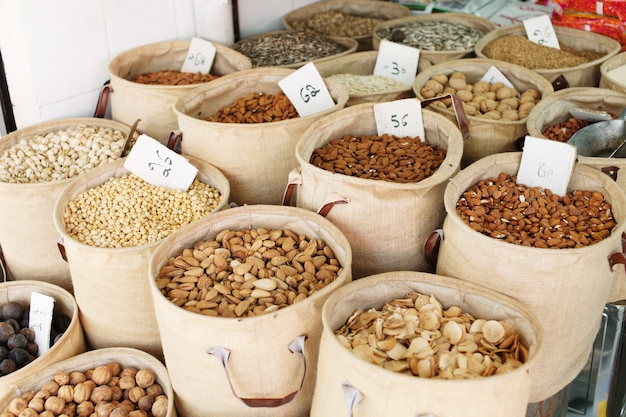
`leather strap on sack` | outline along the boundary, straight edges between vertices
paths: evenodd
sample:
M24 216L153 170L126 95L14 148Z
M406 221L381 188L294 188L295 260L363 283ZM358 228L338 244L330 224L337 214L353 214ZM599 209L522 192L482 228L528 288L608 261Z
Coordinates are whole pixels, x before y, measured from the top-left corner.
M113 90L110 84L110 80L107 80L101 88L96 108L94 114L94 118L104 118L106 114L106 110L108 105L108 101L109 95Z
M607 175L612 179L617 182L617 178L618 172L620 168L616 166L609 166L601 168L601 171Z
M623 264L626 268L626 233L622 233L621 239L622 247L622 253L618 252L611 254L608 258L609 265L612 271L615 264Z
M1 278L1 282L7 282L8 280L8 276L6 264L5 260L4 255L1 248L0 249L0 271L2 275L0 278Z
M57 247L60 253L62 259L66 262L68 261L67 259L66 250L64 244L63 238L61 237L59 237L57 241Z
M230 351L224 347L208 348L207 353L219 359L224 367L229 384L234 395L249 407L254 408L264 407L269 408L279 407L292 401L300 391L304 382L306 374L306 359L304 353L304 342L307 337L303 335L295 338L290 344L288 348L291 353L295 353L302 356L303 371L301 380L297 390L283 397L277 398L243 398L236 393L232 383L228 367L228 360L230 355Z
M439 249L441 240L443 240L443 229L435 229L428 237L424 245L424 253L427 264L431 267L433 271L436 269Z
M335 193L331 193L325 200L321 207L317 210L317 214L318 214L326 218L328 214L336 204L346 204L350 202L349 198L341 196Z
M171 131L166 145L169 149L180 154L181 152L181 144L183 137L183 133L179 130L173 130L175 131Z
M553 88L555 92L569 87L569 84L567 80L563 75L559 75L552 83Z
M454 95L450 94L446 94L446 95L435 97L421 101L422 108L426 107L436 101L442 100L447 98L451 98L458 126L462 134L463 141L469 137L469 122L465 113L462 100L458 97Z
M347 381L345 381L341 384L344 394L344 398L348 412L350 417L354 417L354 409L364 398L361 392ZM415 417L436 417L436 415L431 413L420 413L415 415Z
M288 184L284 192L282 202L282 206L289 206L291 202L292 197L297 185L302 185L302 180L301 171L300 167L296 167L289 173L288 178Z

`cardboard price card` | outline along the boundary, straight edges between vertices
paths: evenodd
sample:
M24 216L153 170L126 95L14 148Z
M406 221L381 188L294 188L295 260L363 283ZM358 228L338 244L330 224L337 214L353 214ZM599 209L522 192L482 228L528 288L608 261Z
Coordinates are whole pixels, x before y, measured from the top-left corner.
M528 39L537 44L560 49L558 39L551 21L550 16L546 15L542 15L524 20L523 23Z
M484 81L491 85L501 81L505 86L510 88L514 88L514 86L506 76L495 66L491 66L484 74L480 81Z
M422 142L425 141L425 136L422 113L421 103L416 98L410 98L388 102L378 103L373 106L378 135L388 134L397 137L419 137Z
M187 55L183 63L181 70L183 72L195 73L198 72L205 74L209 73L212 67L216 52L216 47L210 42L203 39L194 37L191 40Z
M51 332L55 300L54 298L37 292L31 293L29 316L29 327L35 332L35 342L38 346L38 354L41 355L47 352L50 347L50 336Z
M567 189L572 175L577 155L577 150L575 146L565 143L552 140L526 136L521 160L517 175L517 183L532 187L540 187L544 189L549 189L556 195L563 196L567 193Z
M373 74L389 78L406 85L412 85L417 72L420 50L415 48L386 40L382 40L379 47L377 58L374 69Z
M313 63L308 63L291 74L287 76L278 82L279 86L292 103L301 117L312 115L336 106L330 94L322 77Z

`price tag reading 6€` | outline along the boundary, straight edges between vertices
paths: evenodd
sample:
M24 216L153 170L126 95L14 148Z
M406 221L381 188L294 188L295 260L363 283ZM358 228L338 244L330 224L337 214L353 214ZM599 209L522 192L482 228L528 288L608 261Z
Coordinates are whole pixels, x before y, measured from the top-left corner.
M185 158L173 151L156 140L142 133L138 138L135 144L132 148L124 164L125 168L150 184L167 188L181 190L187 190L197 175L198 169L194 166Z
M421 141L425 141L425 136L423 123L421 102L414 98L409 98L388 102L378 103L373 106L378 135L388 134L398 137L419 137Z
M279 81L278 84L281 89L293 104L300 117L311 115L332 108L335 104L330 94L322 77L313 63L308 63L291 74Z

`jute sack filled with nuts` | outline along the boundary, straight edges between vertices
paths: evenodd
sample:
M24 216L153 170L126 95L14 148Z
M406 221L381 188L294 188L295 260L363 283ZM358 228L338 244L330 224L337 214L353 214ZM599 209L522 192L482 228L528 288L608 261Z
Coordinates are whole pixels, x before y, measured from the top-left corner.
M348 95L344 88L336 83L327 82L327 87L336 104L330 109L311 115L263 123L233 123L211 122L204 119L214 115L222 107L251 92L274 95L281 91L277 83L296 70L284 68L256 68L225 76L207 85L198 88L176 101L174 109L179 119L179 127L182 132L181 148L183 153L195 156L209 162L222 171L229 180L231 192L231 200L239 205L248 204L280 204L290 170L296 167L295 147L298 140L309 125L323 116L344 107L348 99ZM284 111L285 109L277 105L272 111Z
M484 50L490 42L509 36L522 36L526 38L525 27L521 24L497 28L478 41L475 46L475 53L477 57L508 61L509 59L505 57L500 58L500 53L511 53L515 56L520 57L526 62L532 59L528 64L520 64L530 69L530 62L537 62L532 69L552 83L556 83L561 87L597 87L600 79L600 67L602 63L619 53L621 46L619 42L606 36L593 32L560 26L555 26L554 31L562 48L566 47L580 54L587 52L601 55L600 57L594 58L585 63L570 65L559 68L542 68L541 64L559 62L542 55L532 56L533 52L524 52L522 48L513 46L505 48L500 52L494 51L488 56Z
M109 94L111 117L130 125L137 119L141 119L140 131L165 144L171 132L178 129L177 117L172 110L172 105L177 99L198 86L200 84L168 85L143 84L132 81L136 76L147 73L168 70L180 71L188 52L190 40L178 40L145 45L128 50L118 55L111 60L107 68L110 78L110 90ZM210 74L220 76L250 68L252 64L248 58L226 46L212 42L216 49L214 60Z
M552 85L544 78L535 72L520 66L500 61L477 58L467 58L434 65L420 72L414 80L413 89L419 100L429 99L429 95L437 96L449 93L459 96L464 102L463 106L468 117L470 136L464 141L463 160L463 167L490 154L517 150L515 144L517 139L527 134L526 119L528 112L525 108L526 100L525 92L533 92L532 97L535 104L554 91ZM480 80L487 71L493 65L513 84L514 90L496 83L490 84L486 88ZM455 121L455 114L450 104L441 100L430 104L428 108L447 116L450 120ZM437 89L426 92L433 81L442 85L441 89L434 84ZM486 92L473 91L475 85L482 85ZM444 85L434 80L443 75ZM492 99L485 95L489 93L497 93ZM496 110L504 105L504 110Z
M296 206L318 212L325 207L332 208L324 215L343 231L349 240L354 254L353 272L354 278L399 269L426 271L429 267L424 256L423 245L430 232L441 225L444 215L442 200L447 181L459 170L463 147L463 139L457 127L443 116L428 110L423 111L425 141L432 146L445 150L445 159L430 176L419 181L403 183L376 179L361 178L355 170L355 176L338 174L313 165L310 159L315 150L344 135L376 135L376 123L372 104L363 104L340 110L313 123L302 136L296 148L296 156L301 165L290 173L290 185L297 188ZM423 153L421 163L419 156L413 156L415 165L429 166L428 155ZM380 162L370 159L372 166L378 163L383 164L382 155ZM390 151L386 159L394 158ZM386 214L401 212L401 216ZM398 173L404 167L397 166ZM333 205L337 201L341 203Z
M624 66L626 66L626 52L623 52L608 59L601 64L600 69L600 75L599 88L606 88L621 92L626 93L626 81L622 78L617 77L617 73L612 72L619 68L624 72Z
M348 241L337 228L324 218L303 209L268 205L247 205L224 211L196 222L190 228L176 232L162 242L151 259L149 270L151 291L168 369L176 395L177 410L181 416L308 416L316 378L318 347L321 334L321 311L323 303L332 292L351 280L351 251ZM225 230L240 231L267 228L266 241L274 231L290 230L295 234L322 241L330 248L341 267L332 283L308 295L300 290L295 303L277 308L268 300L267 313L258 315L253 313L232 318L188 311L164 296L156 284L156 279L171 257L178 257L185 248L190 248L202 241L215 238ZM261 270L276 271L271 281L300 279L300 273L280 278L279 268L271 265L283 265L285 255L265 260L267 267L256 272L261 277ZM251 245L246 259L262 260L263 249L273 249L267 241L261 250L246 239L244 245ZM244 257L219 268L218 276L232 274ZM243 303L251 300L236 299L234 290L224 293L222 304ZM252 269L238 280L265 283L268 279L258 279ZM218 258L217 252L208 256L205 271ZM234 258L238 249L226 242L234 252L227 259ZM291 286L287 295L294 293ZM213 285L223 291L223 286Z
M71 274L75 295L80 311L80 317L89 349L122 346L140 349L158 357L162 356L161 342L152 305L152 300L146 275L150 258L164 236L179 228L189 227L194 220L189 214L198 212L196 208L190 208L179 192L170 191L168 196L161 187L147 186L139 188L145 181L123 183L120 179L129 174L122 159L71 182L58 197L54 210L54 224L61 239ZM222 173L209 163L190 156L184 155L199 170L195 180L213 187L221 193L221 199L212 207L206 208L208 215L228 207L229 184ZM74 217L82 217L83 221L77 220L78 226L86 225L80 235L67 229ZM131 210L126 201L142 210L124 216L119 212ZM118 184L117 187L104 188L100 191L89 192L107 184ZM108 212L96 212L90 203L97 207L106 207ZM99 236L103 241L86 241L91 236Z
M4 196L0 208L0 241L6 262L9 278L17 280L42 280L58 285L71 292L72 285L68 266L59 256L56 244L58 237L52 218L54 204L64 188L76 177L100 164L116 159L115 152L121 152L125 136L129 134L130 127L120 122L97 118L72 118L45 122L11 132L0 140L0 193ZM105 137L111 140L106 141L99 139Z
M175 396L166 367L156 358L141 350L123 347L113 347L93 350L55 362L20 381L19 387L15 386L0 394L0 411L8 412L7 416L28 415L114 415L168 417L176 417Z
M626 225L626 194L611 178L594 168L581 164L576 165L568 189L602 193L609 204L616 225L607 237L591 245L574 248L553 249L523 246L487 236L473 229L457 213L457 203L463 193L483 179L498 177L502 173L516 176L522 153L512 152L488 156L459 172L448 184L444 198L446 212L438 254L436 272L481 285L516 299L524 304L536 315L544 329L544 348L531 370L533 381L530 402L542 401L560 391L576 377L587 361L601 322L601 317L616 275L608 258L622 253L622 234ZM486 184L484 199L489 199L489 189Z
M322 315L323 327L318 368L318 381L313 398L311 417L342 415L358 417L390 415L402 417L427 416L497 416L502 415L521 417L525 415L532 382L531 369L543 347L541 325L529 309L511 298L475 284L445 276L409 271L396 271L369 276L352 282L334 292L324 305ZM444 323L450 315L452 306L460 307L462 313L471 314L476 320L503 321L513 326L519 335L518 341L527 348L528 357L521 365L506 372L502 371L465 379L446 379L442 377L412 374L405 366L394 372L394 367L406 361L428 363L429 358L448 350L445 341L454 342ZM357 341L349 348L340 341L338 331L358 310L370 315L370 309L381 310L382 305L400 298L398 307L404 307L406 303L402 300L413 291L430 298L435 297L439 301L419 307L410 305L382 318L367 318L375 321L371 335L364 316L362 325L352 326L367 328L368 340L375 337L378 357L389 355L394 358L383 365L368 362L362 352L367 344L359 347ZM453 373L463 374L464 354L458 353L458 365L443 356L435 362L440 365L446 363ZM417 320L422 313L428 316L434 312L436 316L427 321L440 323L416 336L417 327L428 320ZM427 333L441 349L428 353L430 347L427 342L419 347L419 339L425 340ZM478 340L479 334L468 328L464 340L469 341L471 335ZM383 345L395 338L396 342L391 350ZM479 373L487 365L484 361L483 366L471 367ZM405 349L397 349L398 345L403 345ZM407 307L413 307L412 314ZM475 353L471 360L477 360Z
M0 377L0 392L8 392L23 387L23 382L26 377L34 373L47 369L54 364L65 359L79 354L85 351L86 347L81 324L79 318L78 306L72 294L59 286L46 282L29 280L7 282L0 283L0 307L10 302L17 302L25 308L30 307L31 297L34 292L54 298L54 314L57 318L63 315L70 319L69 325L56 342L50 345L49 350L37 356L35 360L20 368L6 375Z

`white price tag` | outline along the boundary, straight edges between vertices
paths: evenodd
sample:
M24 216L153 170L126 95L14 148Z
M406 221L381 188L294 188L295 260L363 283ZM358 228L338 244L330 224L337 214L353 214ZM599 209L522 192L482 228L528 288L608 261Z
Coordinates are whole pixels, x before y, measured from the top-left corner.
M138 138L126 159L124 167L128 170L152 185L181 190L187 190L197 175L198 169L194 166L185 158L173 151L156 140L142 133Z
M517 183L532 187L541 187L545 189L549 189L556 195L563 196L566 194L577 156L577 151L575 146L565 143L552 140L526 136L524 142L522 157L517 176Z
M382 40L379 47L373 75L382 76L393 79L406 85L412 85L417 73L420 50L416 48L386 40Z
M601 121L608 121L613 119L609 113L605 111L599 111L588 109L577 108L573 108L569 110L571 116L577 119L587 121L593 123Z
M421 103L416 98L410 98L388 102L378 103L373 106L378 135L388 134L398 137L419 137L422 142L425 141L425 137Z
M505 85L510 88L514 88L514 86L500 70L496 66L491 66L486 72L483 76L480 81L484 81L491 85L498 82L502 82Z
M52 325L55 300L53 297L48 296L35 292L31 293L29 316L29 327L35 332L35 342L38 346L38 355L41 355L48 351L50 347L50 336Z
M301 117L307 116L313 114L332 108L335 104L326 86L322 77L313 63L308 63L278 82L279 86L292 103Z
M181 70L183 72L187 72L194 73L198 72L208 74L212 67L216 52L216 47L209 41L195 37L191 39L187 55L183 63Z
M560 47L557 36L549 16L544 14L542 15L524 20L523 23L528 39L537 44L560 49Z

